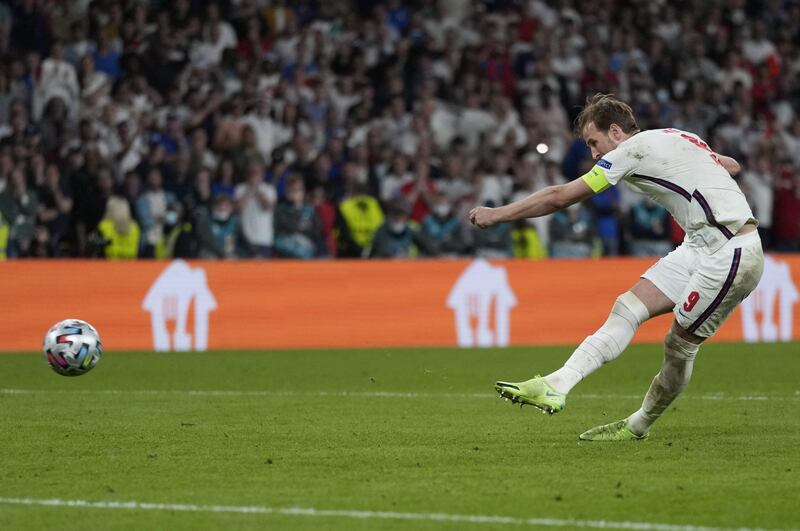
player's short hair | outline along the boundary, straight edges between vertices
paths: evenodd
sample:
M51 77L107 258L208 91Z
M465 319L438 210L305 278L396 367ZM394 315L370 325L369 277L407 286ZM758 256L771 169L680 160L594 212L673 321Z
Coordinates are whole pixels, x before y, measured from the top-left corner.
M632 133L639 130L632 110L629 105L609 94L598 93L587 98L585 106L576 119L577 134L582 134L584 127L592 121L599 131L608 131L612 124L616 124L626 133Z

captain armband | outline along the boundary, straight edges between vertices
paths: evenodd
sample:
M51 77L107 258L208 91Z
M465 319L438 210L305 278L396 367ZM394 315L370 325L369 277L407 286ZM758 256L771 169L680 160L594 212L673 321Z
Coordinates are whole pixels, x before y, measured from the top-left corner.
M594 193L598 193L603 191L610 187L611 183L607 180L604 169L596 165L589 171L581 177L584 180Z

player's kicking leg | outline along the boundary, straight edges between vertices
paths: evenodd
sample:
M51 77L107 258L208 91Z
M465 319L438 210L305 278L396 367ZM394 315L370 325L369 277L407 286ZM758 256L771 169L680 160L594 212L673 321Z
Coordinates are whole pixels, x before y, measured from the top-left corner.
M675 320L664 341L664 360L661 370L653 380L640 409L625 419L609 424L593 428L580 435L582 440L601 441L640 440L647 438L650 428L687 385L691 377L694 360L702 342L713 335L738 305L757 285L763 270L763 254L758 234L754 231L729 240L729 244L716 253L700 257L695 272L689 280L680 303L675 306Z
M608 318L598 331L584 340L570 357L562 368L544 377L537 376L524 382L497 381L494 388L501 396L515 403L532 405L547 413L554 414L564 409L567 394L576 384L606 363L618 357L630 342L641 324L651 317L670 311L674 305L650 280L642 279L630 290L617 297Z

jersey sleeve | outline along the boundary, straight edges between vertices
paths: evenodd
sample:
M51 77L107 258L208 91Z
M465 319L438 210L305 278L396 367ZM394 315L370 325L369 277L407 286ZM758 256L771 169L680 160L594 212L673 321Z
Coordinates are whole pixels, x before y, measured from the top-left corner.
M625 177L635 173L639 160L629 155L628 150L614 149L601 158L589 172L581 177L596 194L616 184Z

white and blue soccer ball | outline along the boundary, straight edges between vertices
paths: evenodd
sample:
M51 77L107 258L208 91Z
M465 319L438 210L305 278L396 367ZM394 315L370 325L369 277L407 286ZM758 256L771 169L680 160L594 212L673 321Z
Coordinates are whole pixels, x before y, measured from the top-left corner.
M43 353L46 361L56 373L66 376L78 376L86 373L92 369L98 362L102 353L102 345L99 334L95 328L87 322L77 319L68 319L57 323L48 330L45 336L43 344Z

